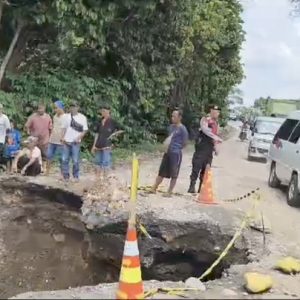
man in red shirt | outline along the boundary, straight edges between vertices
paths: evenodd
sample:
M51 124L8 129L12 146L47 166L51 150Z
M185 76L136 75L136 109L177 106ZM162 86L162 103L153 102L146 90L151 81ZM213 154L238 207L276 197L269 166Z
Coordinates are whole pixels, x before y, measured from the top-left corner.
M219 132L219 127L218 120L220 112L220 108L214 104L210 109L210 114L207 116L202 118L200 122L200 126L198 135L195 142L195 150L192 161L192 172L190 178L190 186L187 193L195 193L195 186L198 177L200 179L199 192L200 190L204 174L206 168L211 166L212 161L213 157L213 153L218 154L218 144L222 142L222 139L218 136Z
M38 139L37 144L41 151L43 160L43 172L46 172L47 154L48 146L50 135L52 128L52 120L50 116L45 112L47 107L43 104L39 104L38 107L37 112L31 115L28 119L25 125L26 130L29 135L37 138Z

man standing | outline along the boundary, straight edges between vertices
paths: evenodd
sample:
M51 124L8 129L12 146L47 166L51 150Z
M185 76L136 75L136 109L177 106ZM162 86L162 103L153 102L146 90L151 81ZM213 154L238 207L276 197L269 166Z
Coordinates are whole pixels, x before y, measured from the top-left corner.
M5 168L4 166L6 162L6 160L4 156L5 144L7 131L11 129L9 118L3 112L3 106L4 105L0 104L0 164Z
M211 107L209 116L202 118L200 122L200 127L198 135L195 142L195 150L192 161L192 172L190 178L190 186L187 193L195 193L195 187L198 176L200 178L199 192L201 187L202 182L206 168L211 166L212 161L213 157L213 152L218 155L218 143L222 142L222 139L218 136L219 130L218 120L220 112L220 108L215 105Z
M57 154L59 155L60 169L61 173L62 171L62 161L61 163L62 158L62 154L63 146L61 141L64 131L64 125L63 121L64 115L64 104L61 100L57 100L54 102L54 106L55 114L53 118L53 128L50 136L47 155L47 174L49 174L51 165L56 153Z
M182 158L182 150L186 145L188 141L188 132L185 126L181 123L182 119L182 111L176 108L172 113L172 124L169 129L169 136L164 143L166 147L166 152L165 152L159 169L159 173L155 183L150 193L155 193L158 187L162 182L164 178L171 178L169 188L167 194L164 196L171 196L174 188L176 184L177 179L180 169Z
M112 138L117 135L123 132L120 125L116 121L111 118L110 109L109 105L103 105L100 111L102 119L97 125L96 129L96 133L92 149L92 153L95 154L95 161L97 169L97 175L104 176L106 175L107 171L111 168L112 164Z
M88 129L87 120L85 116L79 112L79 106L77 102L72 102L70 106L70 113L66 114L64 118L64 128L62 140L63 144L62 165L62 171L64 180L68 181L70 179L69 168L69 164L70 158L72 158L73 166L73 177L75 181L79 181L79 168L80 150L81 142L86 133Z
M38 141L37 140L37 145L40 149L42 154L43 164L43 166L42 171L45 172L47 168L46 166L47 164L47 155L49 139L51 130L52 130L52 120L50 116L45 112L47 107L43 104L39 104L38 107L37 112L30 116L27 121L25 125L27 132L30 136L37 137Z

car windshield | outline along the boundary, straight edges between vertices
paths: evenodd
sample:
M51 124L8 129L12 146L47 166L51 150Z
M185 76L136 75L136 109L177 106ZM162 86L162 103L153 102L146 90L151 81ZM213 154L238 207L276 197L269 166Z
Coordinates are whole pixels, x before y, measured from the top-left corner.
M261 134L270 134L275 135L279 128L281 124L280 122L270 121L257 121L255 127L255 132Z

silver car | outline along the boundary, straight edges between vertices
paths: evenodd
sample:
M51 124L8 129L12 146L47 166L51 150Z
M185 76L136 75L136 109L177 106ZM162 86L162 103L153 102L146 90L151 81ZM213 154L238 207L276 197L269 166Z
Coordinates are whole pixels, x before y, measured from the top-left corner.
M276 134L270 147L269 156L268 158L270 171L268 185L274 188L280 186L280 184L288 186L287 193L287 201L290 206L300 206L300 178L299 180L300 172L300 111L296 111L289 114L289 115Z
M284 121L285 119L281 118L271 117L258 117L255 121L253 126L251 129L252 132L248 148L248 160L251 160L255 158L260 159L265 159L269 151L270 146L275 134Z

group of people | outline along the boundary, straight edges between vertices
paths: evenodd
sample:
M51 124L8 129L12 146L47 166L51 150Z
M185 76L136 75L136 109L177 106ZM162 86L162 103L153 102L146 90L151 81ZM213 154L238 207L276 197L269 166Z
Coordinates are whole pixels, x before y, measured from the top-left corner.
M65 181L73 180L78 182L80 174L80 151L82 141L88 130L88 124L86 116L79 112L79 106L77 102L71 102L66 113L64 102L56 98L53 102L53 108L54 114L52 119L46 111L46 106L43 104L39 104L36 112L29 117L25 125L25 129L28 135L26 139L22 141L21 131L18 130L14 121L10 121L3 111L3 107L0 103L0 165L6 166L7 172L12 173L18 172L26 176L36 176L42 173L49 174L50 169L55 156L58 156L59 162L61 179ZM112 145L111 137L122 132L121 126L110 117L110 107L106 105L102 105L99 109L99 113L101 117L96 127L96 132L92 152L95 156L95 163L97 167L97 173L100 175L104 174L111 167L112 159L111 155ZM73 167L71 179L69 167L70 160L72 160Z
M72 180L78 181L80 173L80 157L81 143L88 130L88 124L86 116L79 112L79 106L77 102L71 102L66 113L64 102L56 98L53 102L53 119L46 111L45 104L39 104L36 112L31 115L24 126L28 136L22 143L21 133L17 128L16 124L3 113L3 107L0 103L0 164L5 164L9 173L19 172L23 175L36 176L43 172L48 175L55 155L59 156L59 162L61 179L67 181L71 180L69 165L71 159L73 165ZM217 156L219 149L219 144L223 141L219 136L218 118L220 113L219 107L215 105L211 107L209 115L201 118L195 142L195 150L192 161L192 171L190 177L189 193L196 193L196 179L200 179L199 191L206 168L211 166L214 152ZM189 137L188 131L182 123L182 113L181 109L175 109L172 113L168 139L164 142L165 150L156 180L150 192L155 193L164 178L170 178L170 183L167 195L171 195L176 184L182 160L182 149L187 145ZM91 151L95 156L97 175L102 177L112 166L112 137L124 132L122 128L111 116L109 105L102 105L99 109L100 118L96 126L96 133Z
M219 153L219 145L222 141L218 134L219 134L219 127L218 120L220 112L220 108L215 105L211 106L209 115L201 118L197 135L195 141L195 149L192 160L192 171L190 177L190 185L187 193L196 193L196 184L198 177L200 181L198 192L200 191L206 169L210 167L213 159L213 155ZM169 135L164 144L166 147L155 183L149 193L155 193L164 178L170 179L170 184L166 196L171 196L179 174L182 158L182 149L187 145L188 139L188 132L186 128L182 123L182 112L179 108L172 112L172 124L169 129Z

